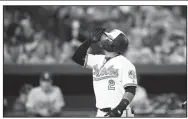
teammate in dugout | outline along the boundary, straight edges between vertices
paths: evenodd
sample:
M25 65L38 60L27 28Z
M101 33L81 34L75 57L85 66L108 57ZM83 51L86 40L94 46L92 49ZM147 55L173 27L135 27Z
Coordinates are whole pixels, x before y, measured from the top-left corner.
M135 117L129 105L135 96L137 84L136 71L135 66L127 59L122 55L127 49L128 45L128 39L124 33L120 30L116 29L108 33L104 27L98 27L88 40L81 44L74 54L72 58L74 62L83 66L87 68L91 68L93 72L93 83L94 91L96 98L96 106L98 109L96 117ZM105 55L99 54L88 54L87 51L91 44L99 42L104 51Z
M60 88L56 86L52 85L53 81L51 74L48 72L43 72L40 78L40 86L33 88L30 92L28 96L28 100L26 104L26 106L29 116L42 117L59 117L61 114L62 109L65 105L65 104L64 100L63 95Z

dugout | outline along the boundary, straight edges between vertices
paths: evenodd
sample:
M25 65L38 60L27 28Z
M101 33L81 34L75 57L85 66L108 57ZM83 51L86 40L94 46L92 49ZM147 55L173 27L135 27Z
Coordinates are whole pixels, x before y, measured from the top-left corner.
M91 70L83 68L75 64L51 65L14 65L4 65L3 72L4 73L3 78L3 96L7 98L12 102L19 93L19 90L23 84L28 83L37 86L39 82L40 73L44 71L48 71L52 73L54 80L54 84L60 87L65 97L65 100L67 104L66 108L70 109L81 108L94 108L95 102L93 90ZM154 95L166 93L175 93L179 95L183 100L186 100L187 90L187 84L186 65L136 65L137 72L140 78L140 85L144 87L147 91L149 95Z

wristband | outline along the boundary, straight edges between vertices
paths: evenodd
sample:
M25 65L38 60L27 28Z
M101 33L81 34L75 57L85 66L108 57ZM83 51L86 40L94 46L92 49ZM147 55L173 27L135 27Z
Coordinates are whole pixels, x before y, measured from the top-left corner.
M118 106L120 109L125 110L126 108L129 104L130 103L129 100L125 99L122 99L119 105Z

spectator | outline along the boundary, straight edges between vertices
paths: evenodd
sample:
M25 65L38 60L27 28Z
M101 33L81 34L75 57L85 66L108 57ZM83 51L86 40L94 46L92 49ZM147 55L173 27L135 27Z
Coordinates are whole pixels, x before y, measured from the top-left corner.
M33 30L31 22L31 19L28 13L27 15L25 12L25 18L20 21L20 24L23 30L23 34L26 39L30 39L33 34L34 31Z
M13 111L16 112L26 112L26 107L25 106L27 101L28 95L28 94L32 88L33 86L29 84L24 84L24 85L20 90L19 95L15 102L13 106Z
M70 43L66 42L62 45L61 52L59 62L62 63L64 63L67 59L71 59L70 58L73 54L74 53L73 48Z
M18 47L12 47L12 45L7 45L7 51L4 52L6 63L17 63L21 64L26 63L39 64L43 63L47 64L56 63L63 63L71 57L72 53L70 53L86 39L88 38L88 32L95 27L103 25L109 30L117 28L126 33L130 38L130 48L128 54L126 54L131 61L135 63L148 64L179 64L186 63L185 58L185 41L183 48L176 46L178 39L183 36L183 40L186 40L186 18L184 13L185 9L183 6L174 6L170 7L162 6L96 6L82 6L50 7L39 6L37 7L31 7L25 10L24 12L16 8L11 13L11 7L5 7L4 14L5 18L4 29L4 42L14 41L19 42L20 46L19 46L22 50L33 42L33 46L38 47L33 53L29 52L20 52L14 53L9 50L18 51ZM91 52L95 54L100 52L99 44L96 44L91 46ZM47 34L45 38L40 36L41 32L36 29L40 27L43 31L43 34ZM28 11L30 9L34 11L39 11L34 14ZM64 44L63 48L59 48L57 44ZM47 39L52 39L50 43ZM20 17L24 15L24 19ZM41 42L34 42L38 40ZM61 50L59 54L59 49ZM61 40L54 40L59 39Z
M6 115L8 104L8 102L6 98L4 98L3 101L3 116Z
M50 46L47 41L43 40L44 41L39 42L35 50L36 50L33 54L30 60L29 59L29 63L34 64L51 64L56 62L54 58L52 57L50 53L48 53L46 49L49 48L50 48ZM46 47L47 44L49 47Z
M3 55L4 55L3 59L4 57L3 61L4 59L4 64L11 64L12 63L11 59L11 55L8 50L10 48L6 45L8 44L4 44L4 51L3 49L4 53Z
M28 111L31 116L43 117L60 116L62 109L63 108L65 104L61 90L59 87L55 86L52 85L53 80L52 77L49 72L44 72L40 78L40 86L33 88L29 94L28 99L26 106Z
M18 62L18 59L22 51L22 45L13 37L9 43L5 45L4 49L5 51L4 50L5 58L4 56L5 63L14 64Z
M138 86L136 90L136 94L131 104L132 108L133 107L135 114L140 113L148 113L152 111L150 105L150 101L147 94L146 90L141 86Z

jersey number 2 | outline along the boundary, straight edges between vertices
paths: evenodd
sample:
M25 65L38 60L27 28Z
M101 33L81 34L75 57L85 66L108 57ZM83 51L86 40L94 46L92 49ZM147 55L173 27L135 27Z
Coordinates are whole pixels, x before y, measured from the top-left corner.
M109 80L108 90L115 90L115 85L114 87L115 83L113 80Z

